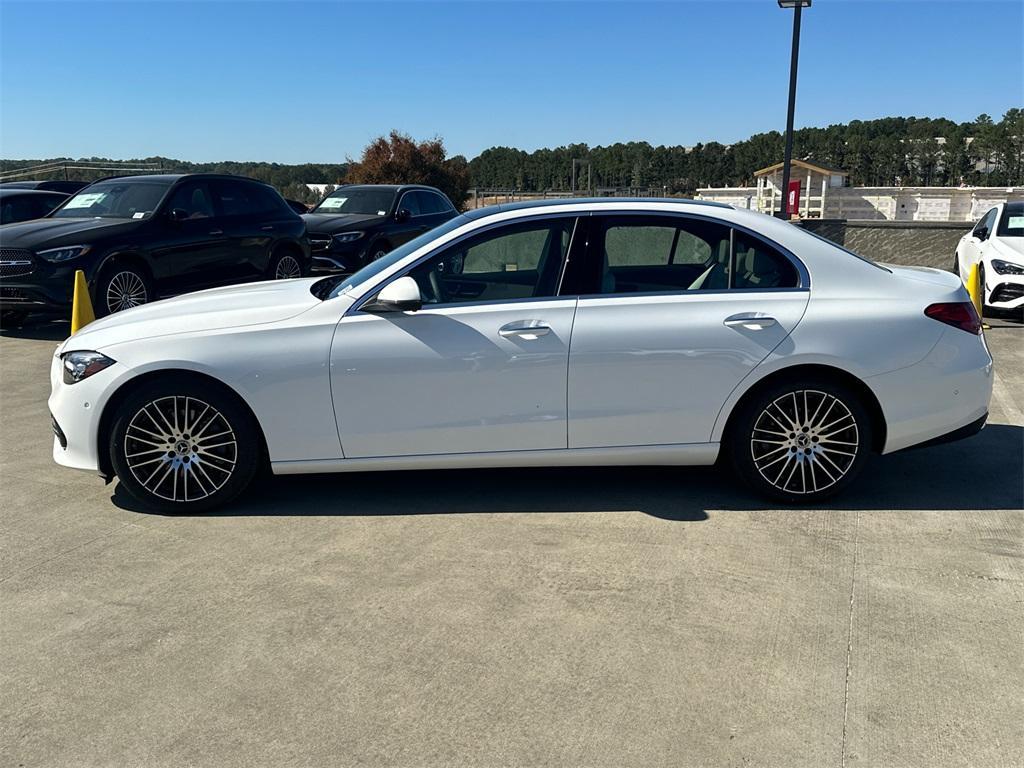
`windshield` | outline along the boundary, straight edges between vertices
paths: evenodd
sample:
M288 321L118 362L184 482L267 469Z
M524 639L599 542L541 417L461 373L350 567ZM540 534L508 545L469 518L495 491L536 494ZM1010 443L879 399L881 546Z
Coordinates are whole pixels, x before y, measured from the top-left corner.
M390 210L397 190L365 187L343 187L336 190L329 195L314 209L313 213L348 214L363 214L379 216L386 216Z
M150 217L155 211L170 185L166 183L118 179L94 184L84 189L67 201L63 207L53 213L51 217L60 218L84 217L96 218L144 219Z
M1011 203L1005 206L998 228L997 235L1000 237L1024 237L1024 203L1015 204Z
M467 223L468 219L462 215L458 215L439 226L411 240L352 274L333 287L327 298L333 298L345 294L384 271L421 247Z

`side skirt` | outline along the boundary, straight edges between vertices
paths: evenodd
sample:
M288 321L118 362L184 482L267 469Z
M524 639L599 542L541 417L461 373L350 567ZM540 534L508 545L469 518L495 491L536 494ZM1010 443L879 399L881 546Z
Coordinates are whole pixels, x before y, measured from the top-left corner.
M700 466L713 465L718 457L720 443L697 443L668 445L496 452L443 454L387 457L285 461L271 462L272 472L278 475L369 471L536 467L679 465Z

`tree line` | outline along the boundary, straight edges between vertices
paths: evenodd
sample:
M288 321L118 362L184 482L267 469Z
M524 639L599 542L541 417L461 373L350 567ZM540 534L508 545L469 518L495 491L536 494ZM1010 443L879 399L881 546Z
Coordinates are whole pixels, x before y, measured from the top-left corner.
M801 129L794 132L794 157L850 172L852 185L956 186L960 184L1004 186L1024 184L1024 112L1016 107L1006 112L999 122L984 114L972 121L959 123L943 118L896 117ZM650 187L672 194L694 192L697 188L753 185L755 171L783 160L784 136L772 130L729 145L713 142L691 146L653 146L644 141L593 147L580 143L528 153L508 146L487 149L468 164L472 183L479 188L571 191L573 160L578 160L576 190L586 189L588 170L593 187L622 188Z
M157 163L164 172L207 172L245 175L271 184L289 198L312 204L321 197L305 184L378 183L422 183L439 187L461 208L470 188L513 189L526 192L586 190L588 183L595 188L649 188L668 194L693 194L699 187L752 186L755 171L782 160L785 139L779 131L760 133L728 146L714 141L694 146L653 146L646 142L619 143L608 146L571 145L529 152L509 147L492 147L470 161L460 155L448 158L441 138L418 142L397 131L373 140L364 150L359 161L330 164L290 164L255 162L195 163L157 156L126 162ZM943 118L894 117L796 130L794 134L794 157L848 171L851 185L890 186L1024 185L1024 110L1009 109L998 122L985 114L962 124ZM71 158L53 158L45 160L0 160L0 173ZM69 168L69 179L94 180L113 172ZM96 157L78 159L94 165L118 162ZM573 187L574 159L578 173Z

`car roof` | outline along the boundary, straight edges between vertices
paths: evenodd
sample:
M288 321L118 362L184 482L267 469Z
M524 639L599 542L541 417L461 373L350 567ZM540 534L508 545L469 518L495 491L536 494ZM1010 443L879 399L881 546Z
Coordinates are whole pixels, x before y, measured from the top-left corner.
M1020 213L1024 213L1024 200L1020 201L1009 201L1005 203L1005 210L1012 213L1016 214Z
M695 206L722 209L733 209L733 206L723 203L682 198L626 197L582 197L580 198L563 198L498 204L467 211L464 215L471 219L481 218L485 216L513 211L550 208L573 205L597 205L608 207L620 204L674 204L683 207Z
M56 195L64 197L71 197L69 193L56 190L50 190L18 187L10 188L0 187L0 198L6 197L23 196L29 197L36 196L51 196Z
M116 180L133 180L151 183L159 183L172 184L184 179L212 180L216 179L241 180L262 184L267 183L250 177L233 174L203 173L168 173L166 174L138 174L116 175L97 179L94 183Z
M340 185L334 190L356 187L383 189L397 191L405 191L417 189L445 194L437 188L428 185L418 184L374 184L354 183Z

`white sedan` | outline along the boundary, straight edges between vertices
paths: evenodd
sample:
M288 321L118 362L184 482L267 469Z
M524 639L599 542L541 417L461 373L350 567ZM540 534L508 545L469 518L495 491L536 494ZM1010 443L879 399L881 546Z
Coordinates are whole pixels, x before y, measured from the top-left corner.
M51 373L55 461L119 479L128 491L152 509L187 512L224 504L242 491L262 466L281 474L450 468L605 465L711 465L723 457L754 490L785 502L816 502L850 485L869 455L972 434L985 424L992 387L992 362L974 309L957 278L940 270L878 266L786 222L716 203L602 199L496 206L458 216L350 276L257 283L203 291L121 312L87 326L58 347Z
M957 246L954 264L954 270L966 285L972 266L978 263L981 276L984 306L1004 310L1021 310L1024 306L1024 201L1015 201L1000 204L990 210L982 217L971 231L962 237Z

